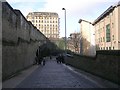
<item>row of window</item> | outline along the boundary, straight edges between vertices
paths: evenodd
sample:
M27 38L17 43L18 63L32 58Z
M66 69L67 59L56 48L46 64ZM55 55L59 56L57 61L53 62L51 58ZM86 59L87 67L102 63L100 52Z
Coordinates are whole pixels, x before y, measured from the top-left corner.
M51 25L47 24L47 25L38 24L34 24L34 25L44 27L42 26L47 27L58 27L58 25Z
M58 38L60 36L56 35L44 35L49 38L49 37Z
M59 32L58 31L54 31L46 30L41 29L40 31L44 33L51 34L58 34Z
M105 38L104 37L100 37L102 38L99 38L99 44L101 42L105 42Z
M99 47L99 50L114 50L116 48L112 47Z
M37 17L32 17L32 19L56 19L57 20L59 18L49 17L45 17L35 16Z
M99 44L101 42L105 42L105 38L104 37L100 37L102 38L99 38ZM112 35L112 39L113 41L114 39L114 35ZM111 38L109 37L107 37L108 39L110 42L111 40L109 40ZM106 40L106 42L107 42L107 41Z
M40 30L41 32L52 33L56 33L54 34L58 33L58 31L54 31L46 30Z
M40 29L44 29L47 30L45 29L52 30L58 30L58 28L53 28L45 27L47 28L41 27L38 28Z
M104 28L105 30L104 26L103 28L98 29L98 34L99 34L105 31ZM109 27L110 30L110 27L111 29L110 24L109 24L105 26ZM114 23L111 24L112 28L114 28Z
M107 24L106 27L106 42L110 42L111 41L111 37L109 36L111 36L110 29L110 24ZM99 38L99 44L101 42L105 42L105 38L104 37L102 38L103 37ZM100 37L100 32L99 35ZM113 36L113 38L114 38L114 37Z
M55 35L59 33L54 33L42 32L42 33L46 35L46 34L50 34Z
M34 22L39 23L58 23L58 21L50 21L38 20L32 20L32 23L36 23Z
M58 27L46 27L40 26L42 27L38 26L40 27L36 27L39 28L43 29L44 27L44 29L55 30L55 29L58 30Z

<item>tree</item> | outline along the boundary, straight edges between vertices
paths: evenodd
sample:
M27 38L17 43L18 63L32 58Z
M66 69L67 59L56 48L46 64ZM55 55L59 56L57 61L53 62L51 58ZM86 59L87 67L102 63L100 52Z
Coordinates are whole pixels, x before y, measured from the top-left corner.
M60 39L58 43L58 47L63 50L65 49L65 43L64 39Z

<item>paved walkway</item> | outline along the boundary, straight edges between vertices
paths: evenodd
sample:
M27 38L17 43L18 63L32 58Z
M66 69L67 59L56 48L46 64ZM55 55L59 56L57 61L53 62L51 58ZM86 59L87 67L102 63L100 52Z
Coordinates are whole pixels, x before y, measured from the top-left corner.
M61 64L58 64L54 61L48 61L45 66L44 65L41 69L41 67L36 70L27 78L16 87L21 88L62 88L60 87L65 88L75 88L73 87L80 88L85 88L89 87L87 88L94 87L100 87L96 85L96 84L89 81L81 77L79 77L75 76L75 74L70 72L68 69Z
M47 61L45 66L41 66L41 65L37 67L34 67L36 68L32 70L34 71L31 71L30 75L26 76L26 78L20 82L15 86L14 84L15 88L101 88L106 87L98 82L99 81L92 80L88 77L86 77L82 74L80 74L74 73L76 72L72 70L65 65L56 63L56 61L54 60L49 60ZM5 85L4 86L5 88Z

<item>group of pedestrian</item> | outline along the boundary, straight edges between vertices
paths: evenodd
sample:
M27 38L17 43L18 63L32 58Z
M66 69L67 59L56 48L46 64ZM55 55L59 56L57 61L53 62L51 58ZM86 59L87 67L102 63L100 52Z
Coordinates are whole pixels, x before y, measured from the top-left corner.
M57 63L65 63L64 56L61 54L60 54L56 57Z
M39 65L43 64L41 65L45 65L45 61L44 57L40 54L39 50L37 48L35 60L35 64Z

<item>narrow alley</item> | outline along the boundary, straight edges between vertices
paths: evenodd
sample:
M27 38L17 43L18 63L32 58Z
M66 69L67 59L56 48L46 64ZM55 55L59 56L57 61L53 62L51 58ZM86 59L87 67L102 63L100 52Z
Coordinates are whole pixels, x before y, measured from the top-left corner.
M77 71L73 71L70 67L63 64L57 63L55 59L55 58L51 60L46 60L46 62L45 66L41 65L40 65L29 75L17 85L13 88L108 88L102 84L98 81L96 80L92 80L88 77L82 74L74 73ZM3 82L3 87L7 88ZM17 79L16 82L17 84ZM116 87L118 86L113 86ZM22 77L24 77L23 75ZM9 82L8 83L9 85ZM109 87L110 89L110 86Z

